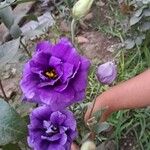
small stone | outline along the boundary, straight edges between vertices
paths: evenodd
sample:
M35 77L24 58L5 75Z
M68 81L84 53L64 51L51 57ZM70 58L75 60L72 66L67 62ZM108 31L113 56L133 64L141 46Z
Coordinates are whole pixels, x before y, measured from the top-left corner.
M127 146L127 143L125 141L124 146Z
M107 48L107 51L112 52L112 53L115 52L124 47L124 44L120 43L119 43L112 45Z
M96 5L101 7L105 5L105 3L100 0L100 1L96 3Z
M88 43L90 41L88 39L82 36L79 36L77 37L76 38L78 44Z
M94 142L90 141L87 141L83 143L81 147L81 150L96 150L96 146Z
M16 95L17 85L16 84L12 82L8 84L8 82L2 82L3 86L5 92L7 97L10 98L15 95ZM0 95L3 95L2 91L0 89Z
M92 19L93 17L93 13L90 13L86 15L84 19L84 20L88 21Z
M12 68L11 70L11 74L14 76L16 73L16 68Z
M2 73L3 79L7 79L10 78L11 75L10 72L5 72L3 75Z
M70 32L70 28L66 21L64 19L60 24L60 28L62 32Z

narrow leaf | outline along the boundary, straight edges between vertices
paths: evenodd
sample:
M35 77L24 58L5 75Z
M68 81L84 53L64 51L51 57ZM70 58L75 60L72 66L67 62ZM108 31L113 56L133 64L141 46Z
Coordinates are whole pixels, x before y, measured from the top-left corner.
M4 146L3 145L3 150L20 150L19 146L16 144L8 144Z

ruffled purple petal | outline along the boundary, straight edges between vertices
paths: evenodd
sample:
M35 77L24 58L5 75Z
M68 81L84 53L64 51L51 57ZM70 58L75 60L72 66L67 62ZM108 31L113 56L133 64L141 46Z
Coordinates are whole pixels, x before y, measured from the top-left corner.
M72 64L68 63L64 63L63 66L63 74L62 78L61 78L63 83L66 82L69 77L71 77L72 73L73 75L73 70L74 66Z
M85 59L87 58L82 57L81 62L81 64L77 74L76 75L73 82L74 89L77 91L81 91L85 89L87 85L88 77L88 73L90 64L89 60Z
M60 125L65 121L66 117L64 114L58 111L52 113L50 118L51 122L55 125Z
M64 134L62 134L60 139L59 142L60 145L65 145L65 144L67 141L67 136L64 132Z
M53 46L49 41L41 41L43 42L39 42L36 47L36 52L45 51L45 52L49 52L49 54Z
M51 145L50 144L47 150L66 150L63 146L55 144Z
M74 99L75 94L75 90L74 92L73 88L70 88L63 91L63 93L60 93L55 91L48 88L46 90L46 88L42 90L40 90L40 96L39 94L42 103L46 104L52 107L51 108L51 109L56 111L57 110L61 110L69 105L71 102L70 100Z
M43 136L42 134L41 139L50 141L51 142L58 140L62 137L61 136L60 134L56 134L49 137L45 136Z
M23 91L24 91L25 98L26 96L28 99L32 99L35 95L35 93L36 87L38 83L39 77L34 75L35 74L31 73L29 63L27 63L24 68L24 76L20 82L20 86L22 90Z
M73 102L78 102L84 99L86 95L86 90L84 88L84 90L76 92L75 95L75 99L74 97L75 101Z
M33 56L32 61L34 61L38 66L39 64L42 65L48 66L50 58L50 54L45 53L41 52L37 53Z
M58 65L62 64L61 59L57 58L58 57L51 56L50 60L49 61L49 65L54 67Z
M38 64L34 61L32 59L30 62L29 60L30 68L31 72L34 73L39 74L48 67L44 64L40 64L36 65Z
M30 115L30 123L28 126L29 134L27 140L29 145L32 149L39 150L50 150L70 150L71 143L72 143L75 138L77 134L75 125L76 125L74 117L72 113L73 112L71 112L67 110L52 112L51 108L48 106L40 106L32 111Z
M66 115L66 119L64 123L64 126L68 127L66 126L69 126L74 132L76 128L76 121L71 119L73 118L73 113L70 111L65 110L61 111L64 112L62 113Z
M48 120L52 112L48 106L44 105L44 106L36 108L37 109L33 109L35 110L31 113L30 118L32 121L32 116L33 116L40 120L42 119L43 120Z
M52 55L61 59L63 63L64 62L67 62L71 64L74 64L75 68L77 67L80 60L80 56L77 52L75 48L73 48L73 47L69 40L65 38L64 40L64 38L60 40L52 49Z

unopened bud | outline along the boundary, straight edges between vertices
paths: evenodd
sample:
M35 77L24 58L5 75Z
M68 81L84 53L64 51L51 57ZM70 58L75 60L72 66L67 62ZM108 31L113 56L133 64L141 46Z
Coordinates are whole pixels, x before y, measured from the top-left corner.
M83 143L81 147L81 150L96 150L96 144L95 146L94 142L90 141L87 141Z
M117 75L117 68L115 64L113 63L115 62L110 62L112 61L105 63L99 66L97 70L97 77L100 82L104 84L111 84L115 79Z
M73 17L78 20L87 15L88 11L89 12L94 0L80 0L78 1L77 1L73 8L72 13L73 13Z

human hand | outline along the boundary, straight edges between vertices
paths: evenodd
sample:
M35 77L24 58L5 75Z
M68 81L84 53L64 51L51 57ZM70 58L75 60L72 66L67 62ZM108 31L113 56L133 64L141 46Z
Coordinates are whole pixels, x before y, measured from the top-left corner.
M75 143L72 143L71 148L71 150L79 150L78 144L77 146Z
M86 123L88 122L91 117L92 117L94 113L100 110L104 110L104 112L103 112L100 120L101 122L106 121L108 117L112 112L113 111L111 106L112 106L111 102L112 103L111 97L109 97L107 96L107 92L102 93L104 94L99 95L96 99L97 100L95 100L89 105L85 114L85 115L84 119Z

